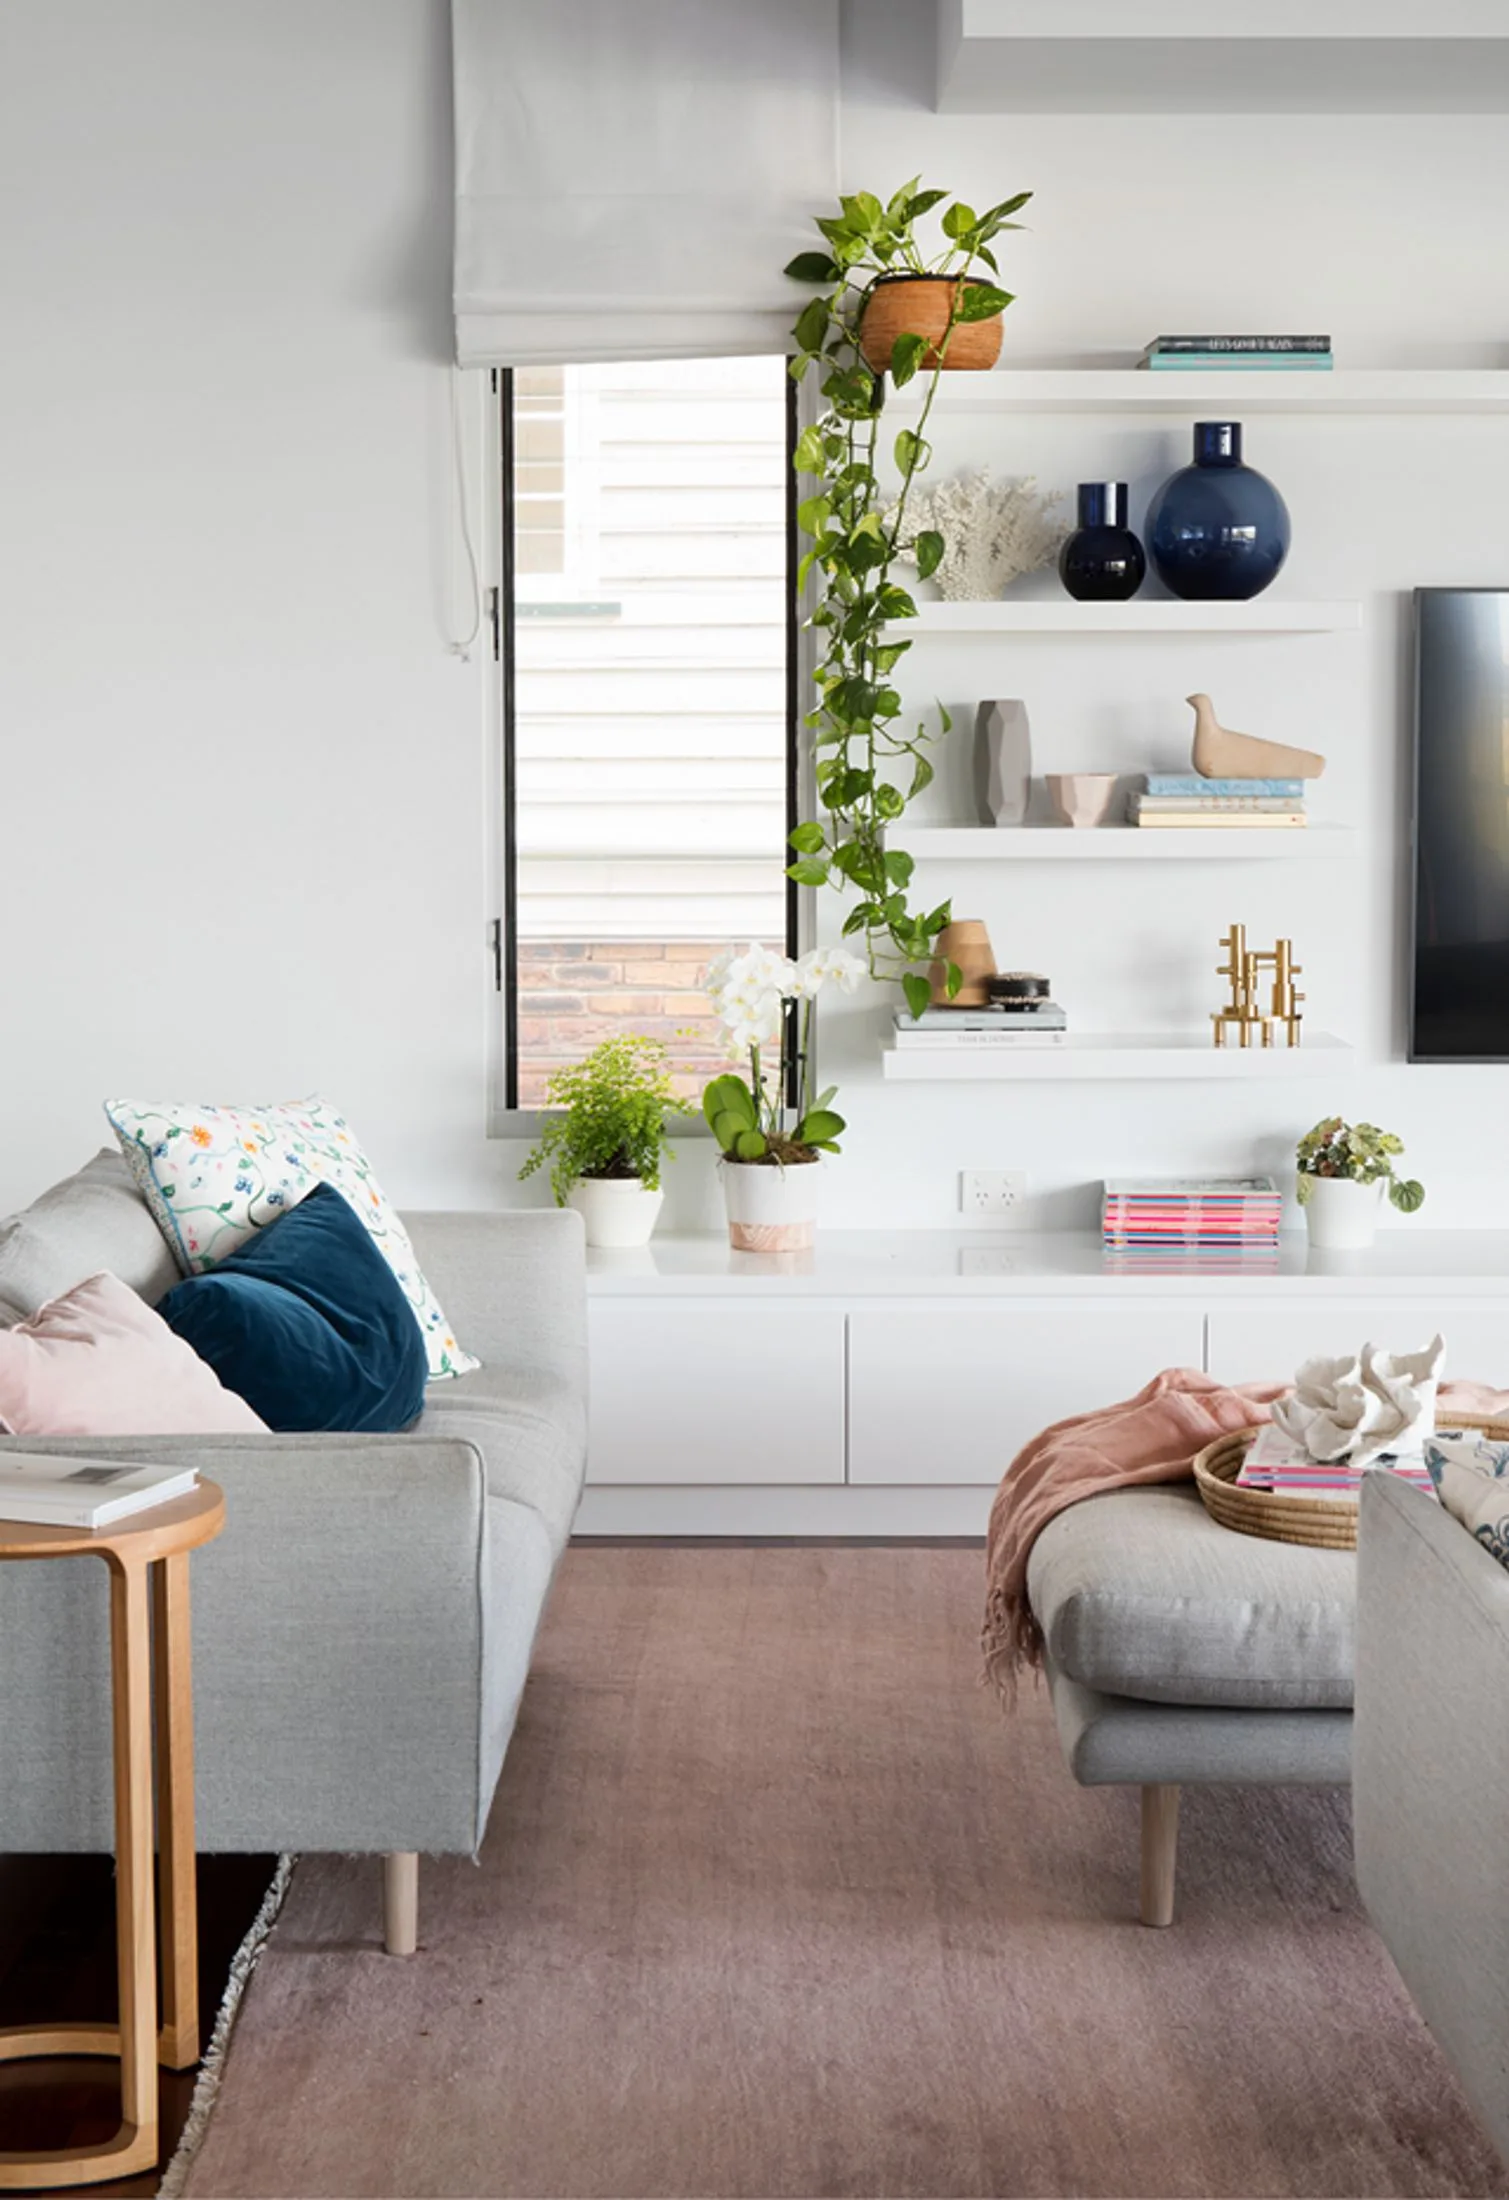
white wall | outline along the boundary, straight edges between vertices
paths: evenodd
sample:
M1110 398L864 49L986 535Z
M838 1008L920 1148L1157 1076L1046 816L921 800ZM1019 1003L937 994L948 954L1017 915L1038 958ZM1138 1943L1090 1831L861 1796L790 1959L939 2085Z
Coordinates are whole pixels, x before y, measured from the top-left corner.
M101 1141L107 1092L287 1096L318 1087L346 1106L398 1198L499 1198L504 1167L483 1136L484 953L481 675L445 653L453 548L449 446L449 173L447 12L439 0L139 0L6 8L0 35L0 619L1 1212L75 1164Z
M201 0L52 0L0 28L0 485L0 940L4 941L0 1212L74 1164L98 1140L106 1091L263 1097L320 1087L347 1107L398 1200L496 1204L513 1198L514 1148L485 1138L485 675L446 653L461 608L449 455L449 160L444 0L264 0L251 11ZM1418 583L1509 582L1509 426L1493 422L1265 421L1249 430L1250 450L1290 498L1296 546L1281 588L1367 599L1364 638L1097 646L1073 656L1040 643L936 652L926 684L966 711L982 692L1028 697L1043 768L1178 757L1188 689L1208 685L1231 723L1320 745L1334 758L1316 807L1361 828L1346 869L1016 871L955 888L960 912L987 915L1003 958L1046 966L1087 1027L1141 998L1147 1023L1214 1000L1215 939L1232 916L1297 936L1316 1022L1360 1043L1358 1068L1335 1085L883 1089L873 1048L883 1012L863 1007L831 1028L827 1054L855 1129L834 1179L834 1220L950 1222L959 1166L1025 1165L1047 1221L1088 1212L1085 1187L1109 1171L1270 1163L1323 1108L1369 1113L1407 1135L1437 1222L1509 1221L1509 1175L1472 1149L1505 1110L1509 1071L1404 1068L1398 1008L1403 591ZM848 184L888 188L914 171L980 199L1034 186L1033 229L1010 248L1008 345L1017 364L1107 360L1172 325L1330 328L1348 364L1500 364L1507 343L1496 282L1509 147L1500 118L983 118L930 113L931 10L856 0L844 156ZM1183 454L1161 427L1015 420L980 436L939 428L939 470L977 458L1057 484L1121 470L1144 492ZM684 1223L714 1217L704 1148L679 1168L673 1212Z

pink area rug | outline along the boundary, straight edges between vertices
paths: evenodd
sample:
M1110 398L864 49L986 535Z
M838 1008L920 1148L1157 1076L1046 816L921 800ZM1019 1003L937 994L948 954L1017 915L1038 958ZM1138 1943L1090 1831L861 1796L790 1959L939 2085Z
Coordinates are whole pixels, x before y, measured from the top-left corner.
M421 1954L407 1963L380 1953L376 1863L306 1858L245 1999L217 2109L185 2189L196 2200L292 2196L1487 2195L1504 2191L1503 2175L1361 1912L1352 1883L1346 1799L1335 1791L1192 1791L1185 1797L1178 1923L1161 1934L1136 1924L1136 1794L1076 1789L1062 1767L1045 1699L1028 1688L1012 1721L977 1683L982 1553L961 1548L581 1547L566 1558L479 1867L450 1858L421 1867Z

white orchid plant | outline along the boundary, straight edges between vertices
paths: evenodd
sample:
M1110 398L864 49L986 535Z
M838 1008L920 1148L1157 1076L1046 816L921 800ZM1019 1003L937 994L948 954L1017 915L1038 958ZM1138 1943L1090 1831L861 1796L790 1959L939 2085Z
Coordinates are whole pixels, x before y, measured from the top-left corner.
M703 1094L703 1112L726 1159L740 1163L785 1165L815 1161L821 1152L835 1152L846 1121L830 1107L836 1087L815 1094L814 1004L829 983L851 995L868 972L863 960L839 948L818 949L795 961L758 944L741 951L729 950L711 966L707 982L731 1059L748 1065L747 1074L725 1074L710 1081Z

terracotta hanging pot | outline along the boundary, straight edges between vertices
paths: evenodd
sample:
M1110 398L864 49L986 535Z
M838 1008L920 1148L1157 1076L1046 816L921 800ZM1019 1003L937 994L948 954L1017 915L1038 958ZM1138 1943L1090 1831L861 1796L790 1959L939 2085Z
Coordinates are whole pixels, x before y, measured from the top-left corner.
M931 340L920 366L929 371L938 364L936 345L945 333L959 277L899 274L878 277L865 308L860 331L860 346L867 363L879 373L889 370L895 338L911 332ZM957 323L950 335L943 364L947 370L987 370L995 365L1002 347L1002 318L999 313L986 320Z

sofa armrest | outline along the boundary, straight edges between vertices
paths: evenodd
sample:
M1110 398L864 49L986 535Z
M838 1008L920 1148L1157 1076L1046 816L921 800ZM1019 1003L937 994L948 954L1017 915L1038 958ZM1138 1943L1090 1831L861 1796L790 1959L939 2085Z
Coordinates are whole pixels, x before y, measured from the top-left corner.
M486 1364L558 1377L581 1395L585 1392L587 1360L586 1272L583 1224L573 1209L488 1212L427 1212L404 1216L420 1264L447 1314L459 1344Z
M1423 2016L1437 2038L1499 2150L1509 2158L1509 1918L1503 1898L1509 1871L1509 1573L1430 1497L1384 1471L1364 1476L1360 1514L1354 1743L1354 1820L1358 1880L1367 1908Z
M191 1560L199 1845L209 1849L472 1850L491 1795L484 1743L496 1631L517 1625L498 1605L483 1465L471 1443L398 1436L288 1436L25 1440L24 1448L90 1457L189 1460L226 1489L226 1530ZM0 1569L0 1850L108 1846L110 1826L109 1689L104 1568L89 1558Z

